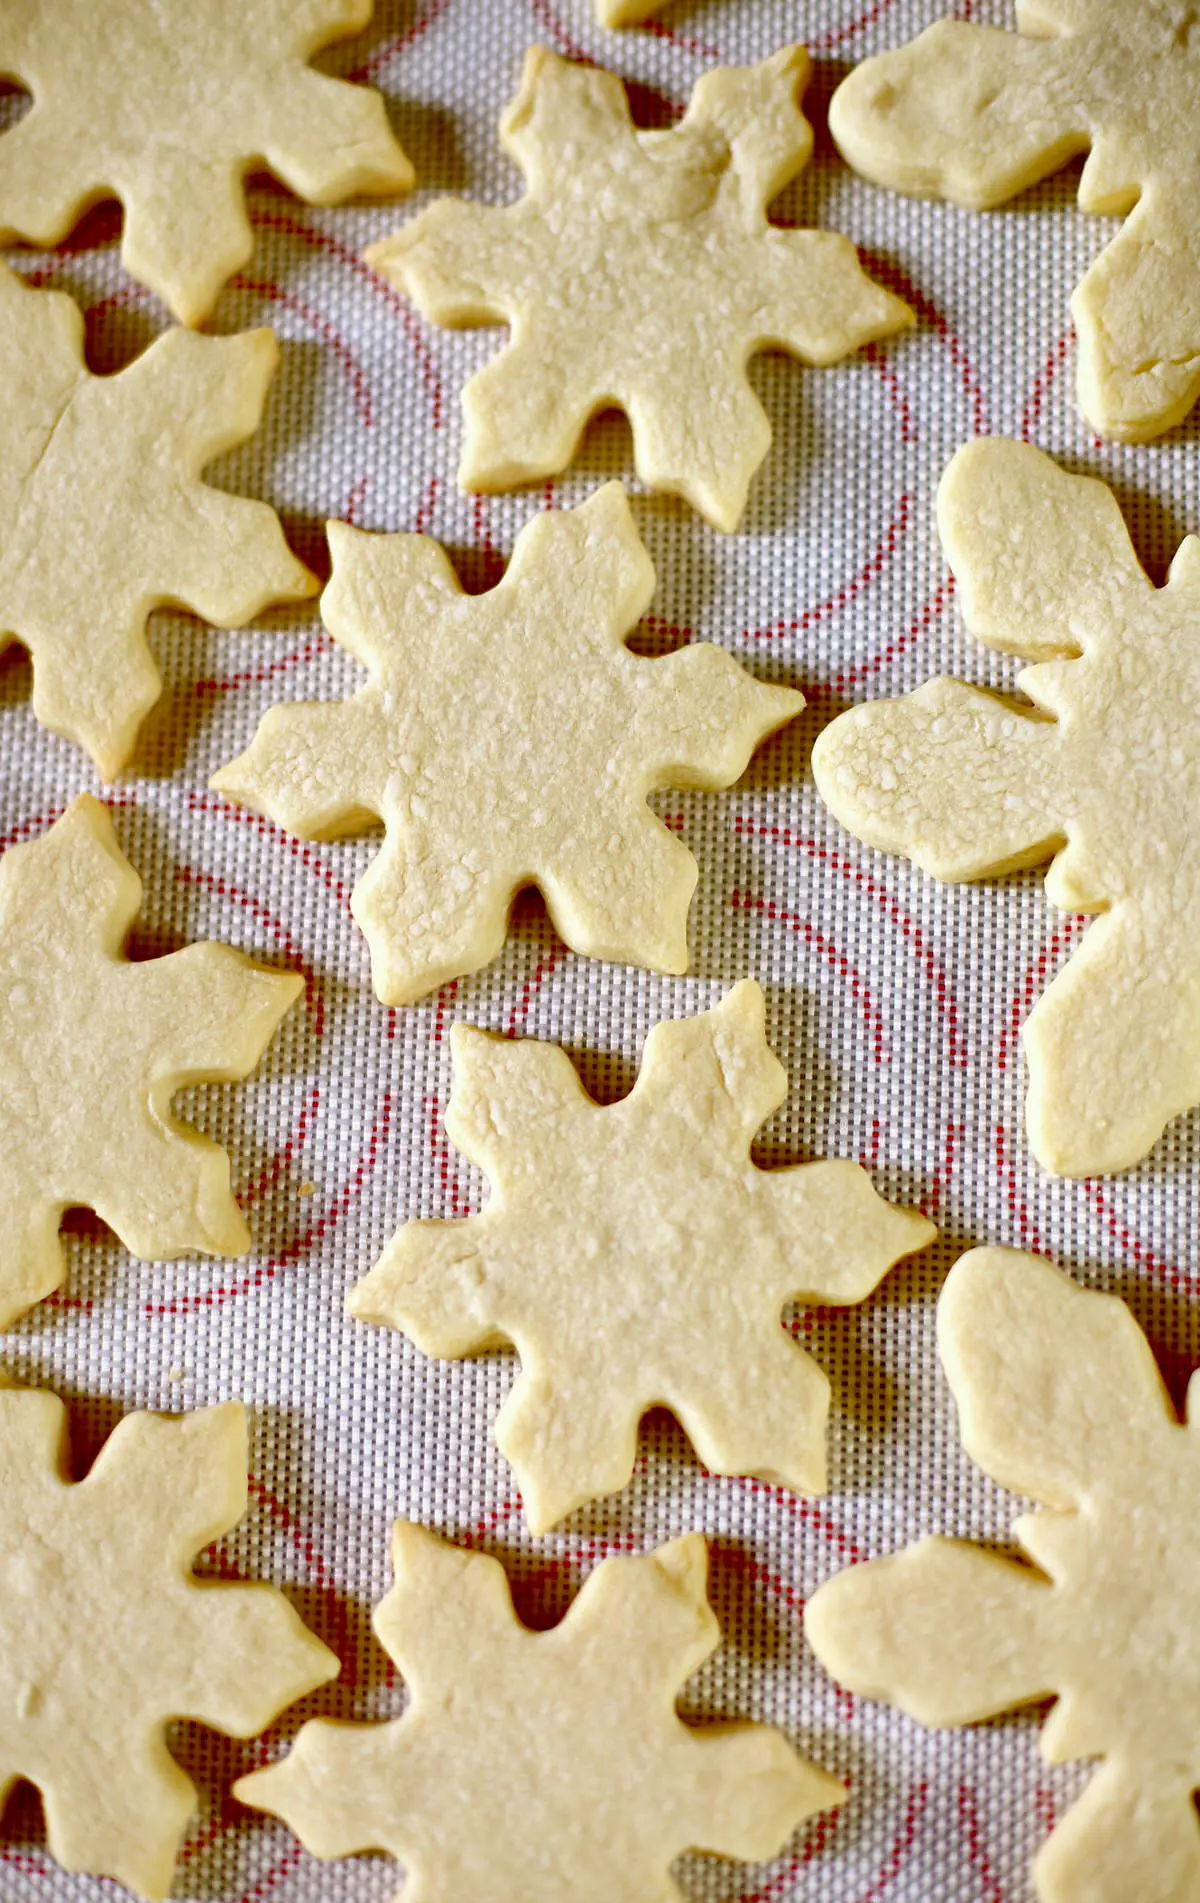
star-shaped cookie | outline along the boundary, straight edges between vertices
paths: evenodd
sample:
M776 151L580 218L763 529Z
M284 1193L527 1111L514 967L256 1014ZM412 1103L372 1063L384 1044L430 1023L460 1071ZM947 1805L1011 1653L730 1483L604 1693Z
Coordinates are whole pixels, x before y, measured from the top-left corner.
M911 322L908 306L867 278L848 239L831 233L771 226L766 206L809 160L813 134L796 100L810 70L804 49L790 46L757 68L711 70L699 79L681 124L668 131L638 132L619 79L535 48L527 56L521 89L501 122L502 141L527 180L525 197L502 209L446 199L434 202L394 237L371 247L366 257L439 325L509 324L513 340L463 391L466 443L458 477L466 489L498 490L561 471L571 460L588 419L602 408L619 406L630 418L637 472L652 487L681 494L719 529L736 528L753 474L769 449L771 428L745 373L750 356L767 348L783 348L811 365L828 365Z
M50 1850L63 1869L111 1879L154 1903L168 1894L180 1844L196 1807L196 1789L167 1749L167 1726L185 1716L237 1737L255 1736L286 1706L337 1674L338 1662L274 1587L195 1578L194 1557L242 1519L247 1502L247 1429L241 1405L216 1406L173 1418L138 1412L120 1421L83 1481L71 1481L65 1408L51 1392L0 1388L0 1804L19 1777L33 1782L42 1794Z
M221 627L239 626L271 602L299 599L314 593L318 584L287 547L276 514L266 504L229 495L200 481L203 466L255 432L279 355L269 329L216 339L172 329L118 375L95 377L83 359L83 315L70 297L29 288L0 264L0 651L15 637L29 649L33 664L33 709L41 723L84 748L107 780L129 762L142 718L161 695L161 679L146 638L148 615L155 606L181 604Z
M98 801L82 795L42 837L7 849L0 863L0 1324L6 1326L60 1285L64 1273L58 1226L65 1209L78 1204L96 1210L135 1255L158 1260L198 1251L237 1255L249 1249L249 1231L231 1192L228 1154L171 1114L173 1094L198 1083L242 1080L251 1072L303 984L296 974L258 968L235 950L197 943L166 956L130 963L120 949L141 904L141 883L116 843L109 814Z
M502 581L484 595L465 595L439 544L418 534L381 535L330 524L333 576L321 602L326 627L370 672L370 681L348 702L271 707L247 752L214 775L212 785L306 839L342 837L381 816L386 843L353 892L352 909L369 940L376 993L388 1005L407 1003L491 961L504 945L510 904L521 887L538 885L561 936L577 952L678 972L688 967L687 914L698 871L692 854L648 808L647 795L663 786L722 789L742 774L757 743L800 711L801 694L754 680L725 652L698 642L658 660L632 655L624 642L655 591L654 572L619 484L611 483L574 510L542 512L523 528Z
M57 244L96 199L114 194L124 205L123 262L131 275L159 294L180 321L193 326L208 316L226 279L252 256L254 240L244 201L244 175L262 164L299 195L317 205L335 204L355 193L394 194L412 186L413 170L390 131L381 95L315 71L308 64L316 52L368 25L374 0L143 0L0 0L0 70L34 94L32 110L0 137L0 242L18 238L42 245Z
M765 1042L763 993L748 980L699 1017L658 1024L647 1039L638 1084L622 1102L602 1109L587 1096L567 1055L555 1045L499 1038L456 1024L451 1034L456 1079L446 1127L462 1152L487 1172L493 1193L484 1213L455 1222L409 1222L349 1299L358 1318L403 1329L426 1353L461 1357L504 1339L517 1345L523 1368L497 1423L496 1442L516 1471L530 1527L540 1533L578 1506L625 1486L633 1469L639 1419L659 1402L678 1414L706 1467L718 1473L752 1474L805 1491L823 1492L829 1383L821 1367L781 1326L781 1311L791 1300L837 1306L863 1301L897 1260L926 1246L936 1231L922 1216L884 1203L856 1163L826 1161L764 1172L750 1158L751 1139L784 1097L787 1077Z
M688 1535L647 1556L611 1558L593 1571L565 1619L551 1631L532 1632L517 1622L504 1573L497 1560L449 1545L416 1526L399 1524L393 1542L396 1583L374 1614L377 1636L410 1682L411 1704L398 1722L369 1726L309 1722L287 1758L234 1786L241 1801L284 1818L314 1855L327 1861L370 1849L387 1851L407 1868L406 1893L445 1903L517 1903L567 1898L580 1903L682 1903L668 1866L690 1847L754 1861L776 1854L800 1820L845 1801L843 1786L797 1756L779 1732L754 1723L704 1729L680 1722L675 1696L719 1644L719 1627L706 1599L706 1546L698 1535Z

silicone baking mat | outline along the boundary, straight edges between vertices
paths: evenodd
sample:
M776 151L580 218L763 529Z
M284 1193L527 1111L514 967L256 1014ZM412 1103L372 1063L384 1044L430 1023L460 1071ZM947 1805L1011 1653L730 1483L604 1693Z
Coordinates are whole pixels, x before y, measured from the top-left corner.
M275 700L340 696L358 679L307 605L227 635L160 613L151 634L168 683L130 771L108 792L119 837L147 887L135 945L143 953L210 936L303 971L307 991L248 1086L195 1092L183 1109L229 1147L255 1250L242 1262L136 1263L93 1222L72 1221L67 1285L6 1339L5 1370L67 1397L84 1460L121 1412L243 1398L253 1407L251 1512L212 1562L281 1583L344 1662L341 1680L250 1747L184 1727L176 1743L204 1796L174 1894L237 1903L391 1898L402 1880L380 1857L321 1867L278 1825L240 1811L224 1796L236 1772L277 1749L307 1711L367 1720L400 1710L404 1692L369 1633L369 1609L387 1587L389 1524L406 1515L501 1556L529 1620L553 1620L600 1557L698 1529L708 1534L723 1647L688 1689L689 1712L767 1718L851 1786L851 1800L764 1868L689 1858L679 1878L695 1903L1026 1903L1029 1859L1088 1773L1040 1764L1036 1714L943 1736L838 1693L804 1647L803 1598L836 1567L938 1529L1002 1542L1017 1508L966 1463L934 1349L934 1301L947 1265L965 1245L989 1242L1044 1250L1083 1280L1124 1294L1174 1378L1196 1359L1198 1119L1181 1119L1140 1169L1113 1181L1054 1183L1032 1164L1023 1132L1020 1021L1083 927L1048 906L1038 873L949 890L845 837L817 802L807 764L814 733L843 704L911 689L939 670L999 686L1014 670L965 636L932 515L937 478L956 445L982 431L1022 436L1112 483L1155 578L1200 512L1195 421L1153 447L1128 450L1095 441L1074 408L1069 291L1115 227L1077 212L1071 172L989 216L899 199L852 178L824 131L829 93L851 62L912 36L946 9L932 0L680 0L652 30L602 32L587 0L384 0L371 31L321 63L378 85L420 176L412 202L316 211L264 182L251 195L258 249L218 304L215 330L271 324L284 350L263 430L213 477L276 504L300 555L324 569L323 518L436 535L475 588L491 583L541 493L482 500L457 493L460 385L499 346L499 332L435 333L359 261L362 248L438 192L504 201L519 189L495 132L530 42L603 63L634 81L637 113L662 124L711 63L750 63L795 38L814 53L815 160L776 215L844 231L919 314L914 332L827 372L762 357L752 373L776 436L739 534L727 537L633 482L626 425L603 419L551 500L567 507L614 473L625 477L660 582L645 640L652 651L691 631L810 695L809 709L728 794L659 800L701 862L690 976L674 981L569 955L534 900L521 900L503 956L416 1009L379 1006L347 898L377 841L306 848L205 790ZM667 1416L646 1423L634 1484L542 1541L531 1541L489 1429L515 1369L508 1354L445 1365L343 1317L343 1296L402 1220L477 1209L484 1186L443 1137L452 1020L562 1041L601 1098L627 1090L649 1025L705 1006L745 975L761 980L790 1093L758 1146L763 1162L840 1155L864 1161L884 1194L925 1207L943 1240L861 1308L797 1322L834 1384L829 1496L813 1502L756 1482L707 1478ZM117 368L166 325L165 311L119 270L116 211L99 209L58 252L10 254L24 273L84 303L93 367ZM0 830L6 843L36 835L94 777L86 759L33 723L26 659L13 650L0 667ZM45 1855L32 1798L9 1812L0 1893L21 1903L99 1903L115 1886L59 1873ZM973 18L1011 26L1007 0L973 0Z

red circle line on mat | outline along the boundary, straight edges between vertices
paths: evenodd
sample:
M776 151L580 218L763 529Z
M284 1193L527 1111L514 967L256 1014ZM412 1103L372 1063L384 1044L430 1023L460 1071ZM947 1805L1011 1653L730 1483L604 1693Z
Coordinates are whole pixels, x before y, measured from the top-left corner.
M1017 1180L1015 1158L1010 1154L1008 1133L1003 1125L996 1125L993 1131L993 1156L996 1173L1004 1193L1004 1202L1021 1246L1035 1254L1044 1253L1039 1235Z
M67 802L45 809L40 813L13 825L0 839L0 856L10 847L21 843L49 830L67 811ZM100 802L110 811L133 811L137 809L137 799L131 794L108 793L100 797Z
M829 54L878 23L896 5L896 0L872 0L872 4L863 9L854 17L840 26L830 29L807 42L807 51L816 56Z
M296 1127L282 1148L252 1181L237 1192L237 1199L241 1208L253 1207L271 1189L277 1184L288 1165L294 1161L301 1147L308 1138L320 1107L321 1090L319 1085L314 1085L297 1121Z
M293 312L311 333L329 346L347 380L360 422L368 429L374 425L373 402L367 377L345 337L305 300L268 279L253 279L239 272L228 280L229 287L260 297ZM116 292L81 307L85 321L101 318L111 310L136 305L157 308L152 294L140 284L130 283ZM52 258L44 264L24 274L27 282L40 288L51 282L63 269L71 254ZM105 248L99 244L86 249Z
M804 1868L822 1853L846 1815L846 1805L837 1809L821 1813L809 1826L800 1850L788 1859L785 1865L763 1886L740 1899L740 1903L778 1903Z
M860 261L872 276L907 302L917 316L932 332L952 363L969 406L974 436L987 436L990 430L980 377L965 344L939 308L891 258L859 246Z
M847 985L871 1034L871 1050L876 1063L885 1065L890 1059L883 1015L872 997L863 977L834 943L798 914L734 887L729 896L729 905L735 909L759 914L772 924L780 925L802 937Z
M569 948L561 941L556 939L539 960L533 972L523 985L517 1002L506 1020L503 1035L515 1039L527 1024L536 998L543 987L569 957Z
M247 686L270 683L295 668L306 664L330 652L332 643L323 630L318 628L301 647L268 663L227 676L201 678L194 682L192 691L197 698L209 698L236 691Z
M1024 1022L1040 993L1046 988L1048 971L1067 953L1075 948L1087 927L1092 921L1090 916L1071 914L1059 925L1039 951L1027 970L1004 1015L1004 1022L996 1043L995 1065L998 1070L1006 1071L1015 1056Z
M948 1061L953 1068L966 1069L969 1055L961 1034L956 1001L944 967L936 958L922 930L886 889L846 855L785 828L736 816L731 827L736 837L761 839L770 844L802 853L841 876L871 900L896 926L927 981L945 1029Z
M640 23L641 30L649 36L658 38L691 57L710 62L724 61L725 56L719 47L696 36L682 31L665 21L650 19Z
M1086 1179L1082 1185L1084 1197L1092 1204L1108 1232L1124 1253L1132 1257L1137 1266L1152 1278L1166 1282L1175 1291L1194 1290L1200 1280L1200 1275L1195 1271L1183 1269L1162 1259L1136 1236L1121 1220L1112 1208L1101 1182L1095 1179Z
M349 247L329 234L282 210L266 211L254 206L247 208L251 223L264 229L280 231L335 259L388 306L398 319L414 356L430 407L433 429L440 432L444 421L444 400L440 377L414 311L386 281L366 265ZM58 272L67 258L110 248L115 235L112 231L97 235L81 245L63 244L59 256L27 273L28 281L41 286ZM144 295L140 286L129 291L128 298ZM251 280L245 280L246 287L251 289ZM263 290L259 283L252 288Z
M1022 412L1019 427L1020 440L1029 443L1040 418L1048 392L1076 340L1075 326L1069 325L1049 350L1037 374Z
M912 522L912 499L906 491L901 494L895 513L885 528L879 544L856 573L838 587L832 595L802 610L799 615L780 619L766 626L743 631L739 639L745 642L765 642L789 637L804 632L839 613L854 603L882 573L897 551Z
M923 1780L913 1788L906 1802L900 1827L879 1871L855 1903L880 1903L900 1874L915 1843L919 1826L928 1805L928 1786ZM773 1903L782 1898L785 1889L824 1848L847 1812L845 1806L835 1811L822 1814L810 1832L801 1851L765 1886L741 1899L741 1903Z
M346 75L347 82L358 84L374 80L383 69L401 57L431 29L448 9L451 0L428 0L409 26L376 49L365 61Z
M781 617L763 626L744 629L737 638L740 642L755 643L787 638L816 626L850 606L874 583L897 553L901 542L913 526L913 497L903 490L876 546L853 575L841 583L831 595L789 617ZM861 353L877 372L898 419L900 439L906 446L918 441L912 410L889 363L875 345L868 345ZM672 624L650 613L642 619L655 632L684 642L696 639L696 631L690 626Z
M428 401L434 430L440 433L444 422L444 399L440 377L419 321L413 309L387 281L374 271L348 246L322 229L309 224L301 217L276 209L266 211L255 207L250 214L253 225L286 234L334 259L358 282L384 303L397 318L413 353Z
M394 1106L390 1093L383 1094L375 1121L368 1135L366 1148L334 1199L306 1231L273 1256L234 1281L202 1292L143 1304L143 1312L150 1317L187 1315L218 1308L250 1295L299 1262L336 1230L351 1208L360 1200L367 1182L377 1166L391 1128Z
M390 1131L393 1103L389 1092L381 1100L379 1113L368 1137L366 1150L331 1206L300 1236L282 1250L235 1281L211 1290L162 1301L143 1301L142 1312L148 1317L186 1315L218 1308L249 1295L271 1282L279 1273L294 1265L332 1233L359 1197L378 1162L380 1151ZM66 1296L58 1289L44 1297L44 1306L85 1314L92 1312L97 1304L93 1299ZM301 1140L297 1129L278 1162L281 1169ZM267 1169L268 1176L275 1167L275 1161Z
M786 1488L748 1475L715 1475L693 1456L688 1462L689 1471L698 1479L710 1483L722 1492L743 1491L764 1500L803 1527L811 1528L844 1566L863 1563L870 1557L824 1507ZM486 1538L523 1513L523 1503L518 1493L482 1517L460 1537L463 1545L480 1548ZM587 1540L565 1535L572 1542L569 1553L543 1556L549 1570L561 1570L571 1565L575 1554L582 1551L594 1558L597 1553L637 1550L632 1536L623 1536L620 1541ZM784 1603L795 1605L794 1589L771 1569L763 1568L772 1590ZM634 1476L645 1471L646 1457L643 1453L635 1463Z
M190 810L250 828L266 841L288 852L329 890L349 914L350 888L337 878L331 869L310 845L285 832L275 823L248 809L228 803L216 795L191 791L186 796Z
M368 378L344 334L305 299L267 278L253 278L238 272L228 282L232 288L257 296L290 312L321 342L331 350L349 386L357 415L364 429L374 429L375 409Z
M530 8L536 25L548 35L560 55L590 65L595 64L584 46L570 34L552 0L530 0Z
M973 1786L964 1782L959 1784L957 1794L957 1810L960 1827L969 1862L977 1880L979 1903L1007 1903L1007 1899L985 1850L978 1809L977 1794Z
M952 574L947 574L934 592L916 612L905 631L882 650L819 687L809 689L809 702L818 700L820 696L839 693L886 669L928 631L953 600L955 595L955 582Z

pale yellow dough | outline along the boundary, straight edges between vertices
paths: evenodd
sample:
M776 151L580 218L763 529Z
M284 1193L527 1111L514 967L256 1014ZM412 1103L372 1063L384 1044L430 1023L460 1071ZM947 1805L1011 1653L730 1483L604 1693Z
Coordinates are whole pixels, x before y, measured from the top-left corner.
M112 1878L147 1900L167 1897L180 1844L196 1808L196 1789L168 1751L165 1728L176 1718L190 1718L237 1737L254 1737L285 1707L338 1674L338 1662L274 1587L196 1579L191 1563L202 1550L237 1524L247 1508L247 1430L241 1405L213 1407L175 1418L133 1413L116 1426L84 1481L71 1481L65 1407L52 1393L5 1388L0 1394L0 1806L18 1778L32 1781L42 1793L50 1851L65 1870Z
M623 85L613 74L567 62L538 47L528 53L521 89L501 122L502 141L527 181L526 196L503 209L443 198L365 255L433 321L447 326L510 325L513 340L463 391L466 437L459 479L467 489L499 490L565 469L592 413L617 405L630 417L637 473L652 487L681 494L719 529L735 529L772 432L745 373L751 355L776 345L812 364L827 365L911 322L909 308L864 275L850 240L836 234L771 227L765 207L808 162L813 134L796 101L810 68L804 49L790 46L757 68L713 70L700 77L683 121L669 131L635 132Z
M238 1255L249 1249L249 1231L231 1192L228 1154L171 1114L172 1095L197 1083L242 1080L250 1073L303 984L296 974L260 969L234 949L197 943L167 956L130 964L120 949L141 905L141 882L117 845L107 810L91 796L80 796L49 831L32 842L8 848L0 861L0 1326L6 1326L60 1285L65 1269L57 1230L65 1208L79 1204L96 1210L136 1256L163 1259L198 1251Z
M1015 9L1020 35L949 19L930 27L906 47L865 60L841 85L830 104L830 127L844 156L864 176L909 193L940 196L976 208L993 207L1087 151L1078 197L1084 211L1127 217L1123 231L1104 249L1075 292L1072 307L1080 340L1078 399L1088 420L1103 434L1137 442L1160 434L1184 418L1200 392L1200 237L1195 210L1200 182L1200 16L1189 0L1029 0Z
M454 1090L445 1125L457 1147L488 1174L493 1193L485 1213L456 1222L409 1222L348 1300L359 1319L403 1329L426 1354L458 1357L504 1341L517 1345L523 1370L497 1422L496 1443L515 1469L531 1530L540 1534L573 1509L626 1485L633 1468L639 1419L660 1403L676 1412L706 1467L721 1474L751 1474L807 1492L823 1492L829 1383L819 1365L780 1326L784 1304L845 1305L863 1301L897 1260L926 1246L937 1232L921 1215L885 1204L857 1164L831 1161L763 1172L750 1159L752 1137L786 1095L786 1075L765 1042L763 993L745 980L707 1014L657 1025L647 1039L637 1086L622 1102L602 1109L587 1096L567 1055L551 1043L509 1041L462 1025L453 1027Z
M356 193L395 194L412 186L413 170L389 129L381 95L310 69L312 55L370 23L372 0L95 0L0 0L0 72L33 92L33 109L0 138L0 242L58 243L95 200L114 194L125 208L122 260L131 275L159 294L182 323L195 325L209 314L225 281L253 254L254 240L244 201L243 175L264 165L303 199L327 206Z
M664 10L671 0L594 0L596 17L600 24L612 28L641 23Z
M980 439L957 453L940 484L937 519L970 630L989 647L1038 663L1017 677L1032 708L938 677L907 698L851 709L820 734L812 758L821 796L846 826L871 846L904 853L939 879L967 880L1052 858L1046 887L1054 903L1072 912L1103 913L1028 1017L1022 1036L1029 1066L1028 1129L1033 1151L1045 1169L1073 1177L1125 1169L1146 1156L1168 1122L1200 1101L1200 875L1191 834L1200 794L1196 712L1200 699L1200 540L1190 535L1179 547L1165 588L1156 590L1139 564L1112 493L1098 480L1064 474L1044 453L1010 441Z
M945 1284L938 1311L938 1346L958 1406L964 1450L993 1480L1050 1508L1019 1517L1013 1532L1038 1570L961 1541L931 1537L896 1556L853 1567L829 1581L808 1601L804 1628L818 1656L841 1685L862 1696L887 1699L927 1726L960 1726L1051 1695L1058 1701L1041 1730L1041 1752L1051 1762L1099 1756L1106 1762L1037 1856L1033 1875L1042 1903L1189 1903L1200 1894L1200 1827L1191 1795L1200 1783L1200 1626L1195 1613L1200 1560L1200 1381L1189 1385L1189 1425L1179 1425L1145 1338L1122 1300L1080 1289L1043 1259L995 1249L977 1249L960 1259Z
M161 679L145 635L150 610L178 602L223 628L240 625L272 601L302 599L318 586L286 545L277 517L267 505L222 493L199 480L204 465L254 434L279 353L270 330L212 339L173 329L119 375L97 378L85 367L83 316L70 297L28 288L0 266L0 649L16 637L33 656L33 709L43 724L84 748L106 780L130 759L142 718L161 693Z
M333 576L321 603L327 629L370 670L370 682L349 702L272 707L247 752L215 775L211 784L304 838L342 837L381 817L388 833L382 849L354 890L352 909L370 944L376 994L388 1005L404 1004L490 962L504 945L510 903L520 887L538 885L560 934L575 951L678 973L688 967L687 915L698 872L693 856L645 804L649 792L664 787L722 788L742 774L757 743L801 710L801 694L752 680L727 653L698 642L655 661L629 654L624 641L654 595L654 572L619 484L611 483L572 511L540 513L521 530L505 578L485 595L466 596L439 544L416 534L379 535L330 524Z
M845 1801L844 1787L796 1755L780 1732L759 1724L684 1725L675 1713L676 1695L719 1644L719 1627L707 1600L705 1541L693 1533L643 1557L611 1558L592 1572L562 1623L535 1633L518 1623L499 1561L449 1545L419 1527L400 1523L393 1534L395 1585L375 1611L374 1630L407 1679L412 1701L399 1721L369 1726L310 1721L287 1758L235 1785L239 1800L282 1817L316 1857L327 1861L370 1849L387 1851L407 1868L404 1898L457 1903L683 1903L668 1866L690 1847L751 1861L775 1855L802 1819Z

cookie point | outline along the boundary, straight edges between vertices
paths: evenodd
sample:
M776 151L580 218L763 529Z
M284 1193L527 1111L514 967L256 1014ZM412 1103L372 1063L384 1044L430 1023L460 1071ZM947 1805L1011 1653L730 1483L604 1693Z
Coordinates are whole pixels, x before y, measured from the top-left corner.
M483 1028L460 1020L453 1023L449 1028L448 1037L451 1052L452 1062L458 1062L495 1041L495 1035Z
M215 1403L200 1410L192 1410L192 1414L203 1414L223 1435L236 1440L244 1451L248 1446L249 1417L246 1405L238 1399ZM189 1418L185 1415L180 1418Z
M300 997L305 989L305 979L301 973L287 968L259 967L263 974L274 982L280 1002L279 1016L282 1017Z
M265 1779L273 1767L268 1765L256 1772L245 1774L235 1780L229 1791L236 1802L248 1808L257 1809L264 1808L257 1794L257 1787L260 1779Z
M922 1210L904 1207L900 1212L907 1220L912 1235L914 1239L905 1251L906 1255L914 1255L922 1252L938 1239L940 1233L936 1224Z
M797 93L807 86L812 74L813 63L806 46L797 40L780 48L763 62L764 69L784 75L791 75Z
M964 1312L1003 1297L1005 1288L1011 1286L1012 1278L1075 1286L1046 1258L1022 1251L984 1245L966 1251L952 1266L942 1286L936 1309L936 1331L942 1353L957 1329Z
M697 1598L707 1602L707 1588L709 1568L709 1556L707 1542L703 1534L696 1532L689 1532L667 1543L648 1556L656 1567L677 1580Z
M281 353L278 337L270 326L262 325L247 331L239 332L227 341L239 345L247 356L261 356L265 361L269 359L272 372L278 365Z
M77 795L72 799L56 822L54 826L86 825L112 833L113 829L111 814L106 804L93 794L85 792Z
M242 755L218 769L209 776L208 788L235 803L240 803L241 798L237 770L244 756Z
M731 1011L741 1010L765 1023L765 995L761 986L755 978L747 977L736 982L714 1008L720 1010L728 1007Z
M363 250L361 254L362 260L371 268L381 272L384 266L395 253L402 234L396 233L371 242Z

